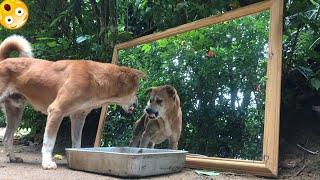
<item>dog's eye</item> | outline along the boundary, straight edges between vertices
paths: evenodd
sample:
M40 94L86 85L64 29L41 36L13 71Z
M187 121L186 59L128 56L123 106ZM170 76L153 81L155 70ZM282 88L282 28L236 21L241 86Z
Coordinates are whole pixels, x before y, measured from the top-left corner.
M162 100L156 100L156 103L161 104L162 102Z

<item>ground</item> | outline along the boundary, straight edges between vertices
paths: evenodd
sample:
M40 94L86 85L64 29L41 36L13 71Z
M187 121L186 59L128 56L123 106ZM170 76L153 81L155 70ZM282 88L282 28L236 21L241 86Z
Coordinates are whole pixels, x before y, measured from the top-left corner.
M75 179L79 180L86 179L93 179L97 180L104 179L110 179L115 180L119 178L109 176L96 174L87 172L72 170L67 167L67 163L65 159L61 160L55 160L58 165L58 169L54 170L43 170L41 167L41 157L40 148L35 146L24 146L20 145L16 148L17 155L24 159L24 163L9 163L3 151L3 146L0 146L0 152L2 152L0 158L0 179L22 179L27 180L46 179L56 179L54 180L62 179L69 180ZM174 180L189 179L205 180L210 179L214 179L209 177L201 175L197 175L194 169L184 169L182 172L169 175L164 175L155 177L143 178L140 179L150 179L161 180L170 179ZM250 179L259 179L253 176L239 176L229 173L225 173L227 174L222 174L214 178L220 180L237 179L241 180Z
M168 175L156 176L157 177L140 178L143 179L150 179L163 180L167 179L174 180L179 180L181 179L186 180L190 179L203 180L208 180L212 179L217 180L247 180L276 179L311 180L320 179L320 158L319 154L313 154L297 146L297 142L309 150L316 152L317 148L320 148L320 138L315 135L307 135L291 138L294 140L281 140L279 171L279 178L266 178L243 174L236 174L228 172L223 172L218 176L211 177L203 175L196 174L195 169L189 169L185 168L182 172ZM67 180L72 179L93 179L97 180L102 179L118 179L118 178L109 176L80 171L72 170L67 167L67 163L65 159L59 160L55 160L58 165L58 169L54 170L43 170L41 167L41 145L27 143L19 141L15 141L17 145L15 146L16 154L24 159L24 163L9 163L4 151L2 144L0 146L0 179L22 179L26 180L47 179L63 179ZM1 141L1 134L4 130L0 128L0 143Z

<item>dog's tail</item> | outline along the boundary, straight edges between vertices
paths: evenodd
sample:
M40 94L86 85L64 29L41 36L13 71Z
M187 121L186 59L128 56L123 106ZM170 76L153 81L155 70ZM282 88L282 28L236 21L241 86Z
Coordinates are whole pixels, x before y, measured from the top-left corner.
M23 36L16 35L12 35L4 40L0 45L0 61L5 59L8 58L13 51L17 51L20 57L33 57L33 55L31 45Z

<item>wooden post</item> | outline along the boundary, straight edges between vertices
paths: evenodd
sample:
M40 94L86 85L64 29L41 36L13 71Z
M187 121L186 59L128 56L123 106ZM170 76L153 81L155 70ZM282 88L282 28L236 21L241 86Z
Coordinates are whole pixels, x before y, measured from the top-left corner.
M104 105L101 110L100 119L99 118L99 123L96 135L95 144L94 142L94 147L100 147L101 145L101 141L103 130L104 125L106 117L107 110L107 108L108 110L107 105Z

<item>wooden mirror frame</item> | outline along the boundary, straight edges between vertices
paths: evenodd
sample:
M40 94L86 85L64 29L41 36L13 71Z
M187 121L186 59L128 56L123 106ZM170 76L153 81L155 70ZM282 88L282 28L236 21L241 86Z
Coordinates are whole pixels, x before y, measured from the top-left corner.
M250 160L241 160L225 158L195 156L187 155L186 160L186 166L192 168L211 169L223 171L229 171L241 173L248 173L256 175L269 176L278 176L279 128L280 104L281 82L282 50L283 3L283 0L266 0L261 2L233 10L220 15L206 18L189 23L160 32L134 39L124 43L118 44L115 46L112 59L112 63L116 64L118 59L118 51L172 36L193 30L241 17L263 11L270 10L270 23L269 40L268 55L267 76L265 112L263 148L262 161ZM107 105L102 107L96 139L95 143L95 147L100 147L102 133L107 110Z

